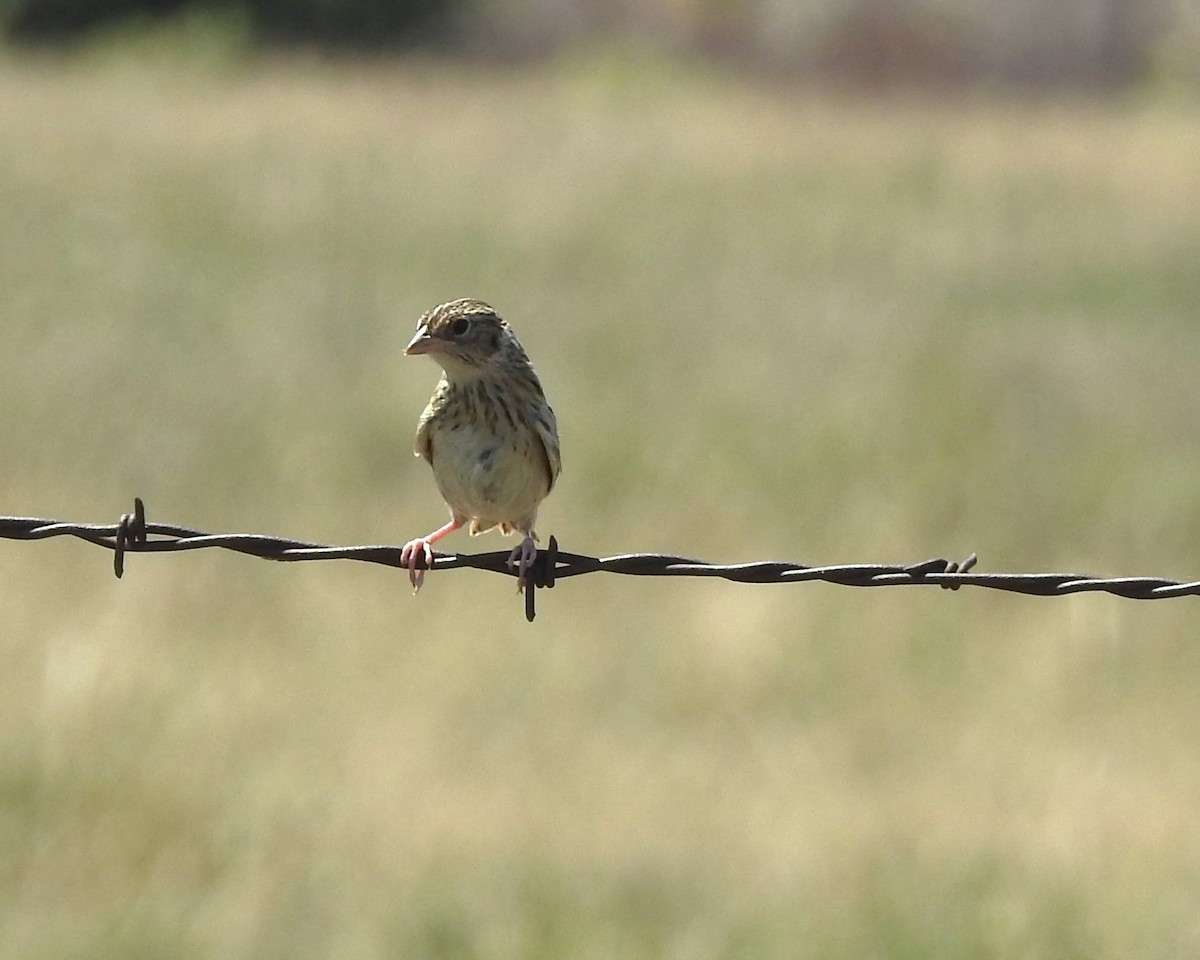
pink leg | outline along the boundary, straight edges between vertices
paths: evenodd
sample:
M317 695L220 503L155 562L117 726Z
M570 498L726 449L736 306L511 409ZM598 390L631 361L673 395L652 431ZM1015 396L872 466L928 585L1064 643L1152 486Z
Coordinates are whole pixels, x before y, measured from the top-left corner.
M531 536L527 534L519 545L513 548L507 563L511 567L517 566L518 578L518 592L521 592L525 584L526 573L536 558L537 552L536 546Z
M423 554L427 569L432 569L433 561L431 545L440 539L460 528L464 521L453 519L442 527L426 536L409 541L401 548L400 563L408 568L410 582L414 588L414 595L418 592L423 583L426 570L416 568L417 553Z

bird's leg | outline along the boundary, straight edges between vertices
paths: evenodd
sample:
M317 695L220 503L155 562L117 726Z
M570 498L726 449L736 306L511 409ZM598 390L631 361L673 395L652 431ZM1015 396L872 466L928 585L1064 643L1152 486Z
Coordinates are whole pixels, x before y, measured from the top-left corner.
M426 536L409 541L402 547L400 557L401 565L406 566L409 572L409 578L416 595L423 583L426 569L432 569L433 561L431 545L443 537L455 531L463 525L463 521L455 518L437 530ZM415 564L419 553L424 555L425 569L418 569Z
M526 575L537 556L537 549L532 536L527 534L519 545L513 548L507 561L510 568L515 566L517 568L518 592L521 592L525 584Z

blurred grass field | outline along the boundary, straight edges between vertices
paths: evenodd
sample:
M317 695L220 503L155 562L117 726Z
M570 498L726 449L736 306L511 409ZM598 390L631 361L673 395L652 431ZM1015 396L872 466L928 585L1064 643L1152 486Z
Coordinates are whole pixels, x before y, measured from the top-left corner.
M396 64L150 57L115 46L67 58L0 59L1 512L110 523L140 495L154 520L339 543L399 543L442 522L443 506L410 438L437 371L400 353L421 310L456 295L484 296L512 321L535 360L562 427L565 472L538 525L579 553L667 550L718 561L907 562L979 551L982 569L1200 577L1195 358L1200 355L1200 126L1193 102L882 98L765 88L695 69L598 54L518 72L416 60ZM560 583L528 626L509 580L470 571L434 574L415 600L397 571L354 564L273 565L221 552L131 557L119 583L100 549L66 540L0 544L0 956L16 958L883 958L1180 958L1199 952L1200 643L1196 600L1036 599L987 592L788 586L590 576ZM506 549L508 540L455 536L448 550Z

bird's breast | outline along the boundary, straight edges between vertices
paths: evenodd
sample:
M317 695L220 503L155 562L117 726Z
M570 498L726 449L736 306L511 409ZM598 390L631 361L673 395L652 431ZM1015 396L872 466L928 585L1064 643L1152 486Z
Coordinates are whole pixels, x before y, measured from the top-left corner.
M430 425L430 441L434 476L443 497L453 510L464 515L497 523L517 521L531 516L549 491L543 458L535 445L540 442L534 433L526 429L498 430L486 422L448 419Z

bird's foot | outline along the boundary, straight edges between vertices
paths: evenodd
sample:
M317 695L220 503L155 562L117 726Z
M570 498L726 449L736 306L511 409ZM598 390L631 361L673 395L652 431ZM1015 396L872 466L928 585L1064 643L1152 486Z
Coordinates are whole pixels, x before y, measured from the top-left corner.
M510 568L515 567L517 571L518 587L518 593L522 592L525 585L527 574L537 556L537 548L531 536L525 536L521 543L513 548L507 562Z
M430 537L423 537L409 541L401 548L400 559L401 565L407 567L414 595L419 591L424 581L426 570L433 568L433 556ZM425 565L424 569L416 567L418 555L423 555Z
M453 518L447 524L424 537L417 538L406 543L401 549L400 558L401 565L408 568L410 582L414 588L414 595L418 592L423 583L426 570L431 570L435 564L431 545L463 525L462 519ZM424 557L424 569L416 568L418 554Z

